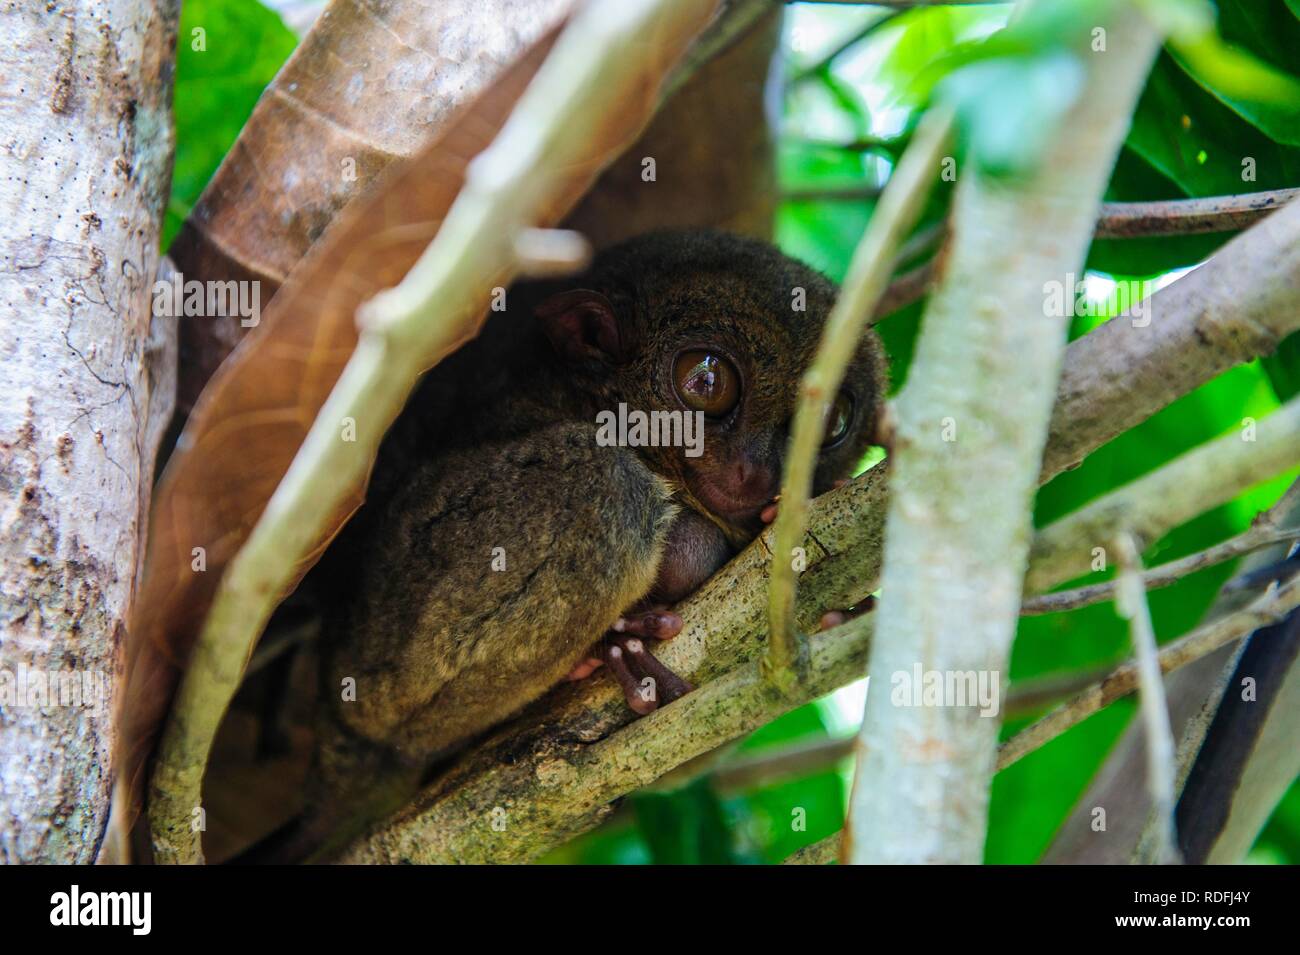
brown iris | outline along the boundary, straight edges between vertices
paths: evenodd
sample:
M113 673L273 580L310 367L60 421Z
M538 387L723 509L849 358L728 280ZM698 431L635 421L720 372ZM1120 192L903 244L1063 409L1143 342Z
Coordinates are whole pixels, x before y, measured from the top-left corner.
M848 394L841 392L837 397L830 409L827 420L827 425L823 447L829 447L842 441L848 432L852 421L853 407L853 400Z
M674 379L677 390L684 403L693 410L698 410L711 417L720 417L731 411L737 403L740 395L740 382L739 375L733 365L724 358L704 350L693 350L682 353L675 361Z

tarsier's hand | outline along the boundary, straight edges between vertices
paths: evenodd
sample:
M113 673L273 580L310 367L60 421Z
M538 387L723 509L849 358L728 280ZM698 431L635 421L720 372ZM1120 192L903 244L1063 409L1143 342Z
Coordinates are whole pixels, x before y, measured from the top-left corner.
M682 630L682 619L675 614L659 610L627 614L620 618L606 635L598 650L599 654L584 659L569 675L570 680L583 679L603 665L607 665L622 689L629 707L639 714L644 715L690 692L694 688L658 661L645 646L644 638L665 640L676 636Z

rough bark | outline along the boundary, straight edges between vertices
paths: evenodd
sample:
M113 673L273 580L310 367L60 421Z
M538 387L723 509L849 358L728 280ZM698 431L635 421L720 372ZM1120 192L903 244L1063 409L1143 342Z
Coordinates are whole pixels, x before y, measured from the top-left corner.
M5 144L0 190L0 496L4 500L0 524L0 860L11 862L91 862L105 832L113 770L113 709L125 614L132 597L157 443L171 412L175 381L175 327L169 319L151 319L150 292L158 262L158 229L169 186L171 147L170 94L177 11L175 0L84 0L63 4L10 3L0 10L0 138ZM22 693L37 670L62 678L50 706ZM82 694L80 706L70 696L74 682Z

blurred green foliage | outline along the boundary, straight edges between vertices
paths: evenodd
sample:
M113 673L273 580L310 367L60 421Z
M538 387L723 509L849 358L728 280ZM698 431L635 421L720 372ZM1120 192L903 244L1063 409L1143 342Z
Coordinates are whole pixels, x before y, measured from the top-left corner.
M862 186L863 198L800 198L780 205L776 234L782 247L839 280L875 206L869 192L883 184L930 94L952 96L963 112L963 148L988 170L1018 175L1052 133L1055 118L1070 104L1072 71L1061 38L1096 21L1097 0L1062 0L1000 35L1010 9L1005 5L942 7L906 11L867 32L883 12L868 7L792 4L787 18L784 128L778 154L780 182L789 191ZM1300 79L1300 0L1220 0L1218 37L1181 35L1174 51L1160 54L1107 191L1107 199L1126 201L1240 193L1300 185ZM851 775L844 762L793 779L743 792L716 793L707 772L690 783L633 794L602 828L551 853L548 863L772 863L840 828ZM296 40L276 16L253 0L185 0L176 73L177 157L164 246L169 241ZM1035 515L1040 526L1251 417L1262 417L1300 388L1300 340L1292 337L1272 359L1238 368L1185 397L1041 489ZM1038 858L1135 710L1123 700L997 776L993 790L987 862L1030 862ZM1128 635L1107 603L1073 612L1022 620L1011 664L1011 680L1114 663L1127 655ZM1099 299L1116 283L1145 279L1197 265L1230 235L1095 242L1088 263ZM745 738L723 759L772 752L851 733L861 716L860 684L789 714ZM1294 475L1285 475L1179 528L1148 550L1147 561L1164 561L1202 549L1244 528L1256 512L1272 503ZM1208 569L1151 596L1158 636L1168 640L1195 625L1231 569ZM1300 790L1293 786L1257 842L1252 861L1300 862ZM892 358L895 388L905 380L922 309L920 302L896 313L879 327ZM1181 0L1145 0L1173 23L1198 22L1201 5ZM923 226L941 220L951 189L941 185L923 217ZM827 53L862 32L868 35L823 66ZM1083 335L1101 318L1077 319L1071 337ZM195 28L205 30L206 50L195 49Z
M173 111L176 123L176 148L171 192L163 230L162 247L166 249L248 118L262 92L295 47L297 38L284 26L278 14L254 0L186 0L182 5L178 40Z

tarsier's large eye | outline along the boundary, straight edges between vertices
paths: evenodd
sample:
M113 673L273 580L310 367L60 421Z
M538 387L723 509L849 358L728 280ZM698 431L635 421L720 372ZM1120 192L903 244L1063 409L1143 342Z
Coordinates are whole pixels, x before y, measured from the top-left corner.
M700 411L711 417L720 417L731 411L737 403L740 396L740 377L733 365L724 358L704 350L693 350L682 353L676 360L674 370L674 382L681 399L691 409Z
M822 447L827 448L837 444L844 439L850 428L852 421L854 406L852 397L844 392L840 392L828 413L826 432Z

